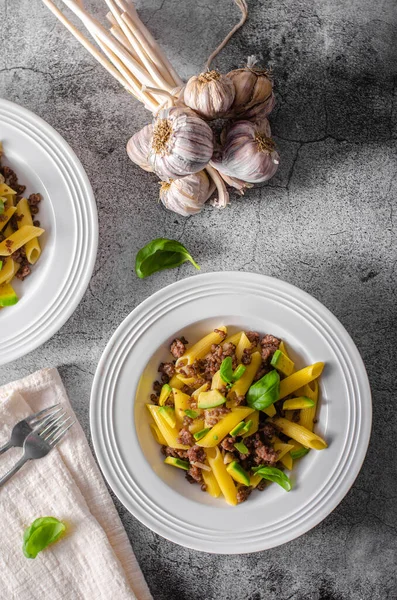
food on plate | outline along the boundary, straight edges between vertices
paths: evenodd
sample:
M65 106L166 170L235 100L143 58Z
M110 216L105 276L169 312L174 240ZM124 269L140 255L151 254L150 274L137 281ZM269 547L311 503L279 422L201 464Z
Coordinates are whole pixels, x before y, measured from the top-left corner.
M190 483L198 483L202 490L217 498L222 495L228 504L234 505L245 501L254 489L263 490L269 481L278 483L285 491L291 491L292 484L284 469L290 471L295 461L312 450L323 450L328 444L313 431L319 394L318 380L325 363L318 362L298 370L289 356L284 342L270 334L261 335L254 331L242 331L229 335L226 327L220 326L192 345L182 336L173 340L170 346L171 360L159 365L160 380L154 382L151 403L146 405L153 420L150 427L156 442L161 445L166 464L181 469Z
M35 264L41 255L41 248L38 238L45 232L40 226L37 216L42 198L40 194L31 194L28 198L22 197L26 187L18 183L18 178L12 169L7 166L1 164L3 150L0 142L0 307L10 306L18 303L18 297L12 285L12 280L16 278L22 281L31 273L31 266Z

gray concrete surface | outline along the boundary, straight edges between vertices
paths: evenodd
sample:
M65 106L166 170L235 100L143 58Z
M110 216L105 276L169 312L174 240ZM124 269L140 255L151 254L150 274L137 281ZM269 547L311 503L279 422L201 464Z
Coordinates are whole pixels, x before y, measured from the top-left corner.
M139 282L133 271L134 255L143 244L157 236L173 237L186 243L205 272L226 269L250 270L282 278L314 295L334 312L352 335L366 363L374 396L374 426L369 452L356 484L337 509L321 524L303 537L271 551L243 556L211 556L184 549L154 535L115 502L156 600L396 600L397 529L395 351L397 344L396 308L397 76L397 5L394 0L294 0L249 0L250 20L214 63L224 71L240 66L247 55L256 54L274 69L278 104L271 121L282 159L278 175L267 185L253 191L222 213L208 207L200 216L184 219L163 210L157 201L158 181L130 163L123 149L129 136L144 125L149 115L118 86L37 0L0 0L0 95L29 108L52 124L76 150L91 180L99 207L100 241L97 262L90 286L76 312L58 334L36 351L0 369L0 384L46 366L58 366L71 400L89 438L89 392L96 364L113 330L136 305L163 286L194 273L189 264ZM231 0L141 0L136 6L184 78L199 71L209 53L237 19ZM103 2L95 0L95 10L99 15Z

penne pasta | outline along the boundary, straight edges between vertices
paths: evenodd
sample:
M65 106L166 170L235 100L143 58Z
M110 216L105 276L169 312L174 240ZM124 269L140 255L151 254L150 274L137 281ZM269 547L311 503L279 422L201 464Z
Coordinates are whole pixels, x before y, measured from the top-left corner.
M14 232L14 230L12 227L10 222L9 222L3 232L3 235L7 238L11 236Z
M271 422L285 435L295 440L303 445L303 446L317 450L321 450L327 448L327 443L319 436L297 423L291 422L284 418L280 417L274 417Z
M193 399L197 401L200 394L200 393L208 391L210 387L210 383L208 382L207 382L193 392L192 397Z
M288 453L292 450L294 446L293 445L288 443L284 443L280 441L273 444L274 449L279 452L278 453L278 460L280 460Z
M179 379L177 375L173 375L175 376L172 376L169 382L169 384L172 388L181 389L184 387L184 383Z
M0 217L0 232L4 229L11 218L16 211L16 207L12 206L7 208L6 208L4 212Z
M176 388L173 388L174 403L175 409L176 422L178 427L181 428L182 426L183 420L185 416L185 410L189 409L190 405L190 396L184 393Z
M154 423L151 423L150 426L153 436L156 442L161 445L167 445L165 438L164 438L159 429Z
M271 404L270 406L264 409L263 409L262 413L263 412L269 416L270 417L272 417L276 415L276 410L274 404Z
M218 447L215 448L207 449L206 450L207 459L220 489L227 503L231 505L237 505L237 489L232 478L226 469L226 465L224 464L222 455Z
M18 227L19 231L22 227L28 226L33 227L33 221L28 201L26 198L22 198L18 203L16 209L18 217ZM26 258L30 264L35 264L39 257L41 253L41 249L37 236L28 241L25 245Z
M247 392L251 385L260 366L262 361L261 354L258 352L254 352L251 357L251 363L246 366L246 370L242 376L238 381L234 383L228 394L228 398L232 399L237 396L244 396Z
M6 283L10 283L15 275L19 268L19 264L10 258L9 258L3 262L3 266L0 272L0 284Z
M28 242L36 237L38 237L44 233L44 229L38 227L30 226L23 226L15 232L8 236L4 241L0 243L0 256L9 256Z
M158 405L146 404L148 409L162 435L166 441L166 445L178 449L189 449L189 446L183 445L178 442L179 431L175 428L170 427L170 426L161 416L158 411L162 407L156 406Z
M256 473L250 476L250 487L255 488L256 488L262 479L262 477Z
M317 362L300 370L281 380L280 385L280 394L279 399L282 399L296 391L298 389L307 384L313 380L318 378L322 372L324 366L324 362Z
M254 409L247 407L237 407L232 409L230 413L229 413L214 425L210 430L201 440L197 441L197 445L208 448L217 446L239 422L243 420L254 412Z
M291 456L290 452L289 452L280 458L280 462L284 465L283 466L289 470L292 470L293 466L293 460Z
M218 370L214 375L212 378L211 387L211 389L215 389L219 390L224 389L226 385L220 375L220 370Z
M236 355L239 363L241 363L241 361L243 354L244 350L249 348L251 347L251 343L245 333L246 332L242 332L241 336L236 348Z
M227 328L223 326L220 326L212 332L200 340L189 349L185 353L182 357L178 358L176 364L176 368L179 369L184 366L193 364L198 359L202 358L209 353L213 344L217 345L223 341L226 333L227 333Z
M191 388L196 389L197 389L203 385L204 381L204 380L198 377L185 377L181 375L177 375L178 379L182 382L183 386L186 385Z
M207 493L209 493L212 497L217 498L221 495L221 490L217 481L217 480L212 471L208 472L209 471L202 470L202 474L206 488Z
M298 391L302 390L304 395L314 401L316 403L313 407L302 409L300 413L300 418L299 423L311 431L313 431L314 427L314 422L316 415L319 390L318 382L315 380L302 387Z
M241 331L238 332L229 336L225 339L223 343L231 343L237 347L238 343L243 332Z

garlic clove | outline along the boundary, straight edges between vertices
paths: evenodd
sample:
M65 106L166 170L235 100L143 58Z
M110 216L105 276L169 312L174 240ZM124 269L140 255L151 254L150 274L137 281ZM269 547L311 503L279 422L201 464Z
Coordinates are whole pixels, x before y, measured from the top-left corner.
M202 170L207 165L213 154L213 133L208 124L189 108L183 108L174 106L160 111L153 123L153 133L149 150L149 162L153 169L162 180L178 179Z
M221 117L225 115L232 105L235 97L235 88L233 83L230 78L219 73L218 71L212 70L190 78L187 83L184 90L184 100L185 104L196 112L202 117L208 119L213 119Z
M153 169L149 162L149 151L153 130L152 123L144 127L130 138L127 144L126 149L130 160L146 171L153 172Z
M160 192L160 199L166 208L175 212L183 216L188 216L199 213L202 209L211 192L212 188L208 177L204 170L197 173L189 175L183 178L161 183Z
M221 156L212 158L211 164L221 173L229 177L251 183L258 183L266 181L272 177L277 170L279 162L279 156L275 149L275 145L271 137L270 123L265 119L259 123L241 120L234 123L227 131Z
M244 117L247 111L256 105L264 103L271 95L273 86L269 71L255 67L253 57L250 57L247 67L229 72L227 76L233 82L236 92L235 98L230 110L230 116L239 117Z
M270 97L265 101L254 106L247 110L244 114L244 119L249 120L257 121L258 122L269 116L275 106L276 102L275 96L273 92Z

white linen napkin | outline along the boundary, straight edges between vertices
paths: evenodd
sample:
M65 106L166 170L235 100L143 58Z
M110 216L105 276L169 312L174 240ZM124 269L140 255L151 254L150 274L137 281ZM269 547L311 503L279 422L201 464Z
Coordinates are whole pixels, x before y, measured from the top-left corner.
M0 489L0 596L2 600L61 600L153 600L118 515L89 447L81 426L77 421L57 447L42 459L29 462ZM13 424L32 413L59 402L64 404L69 413L73 413L57 369L45 369L0 388L0 446L7 441ZM66 536L39 554L35 559L26 559L22 551L23 530L37 518L52 515L67 524ZM0 477L20 458L22 448L12 449L0 456Z

